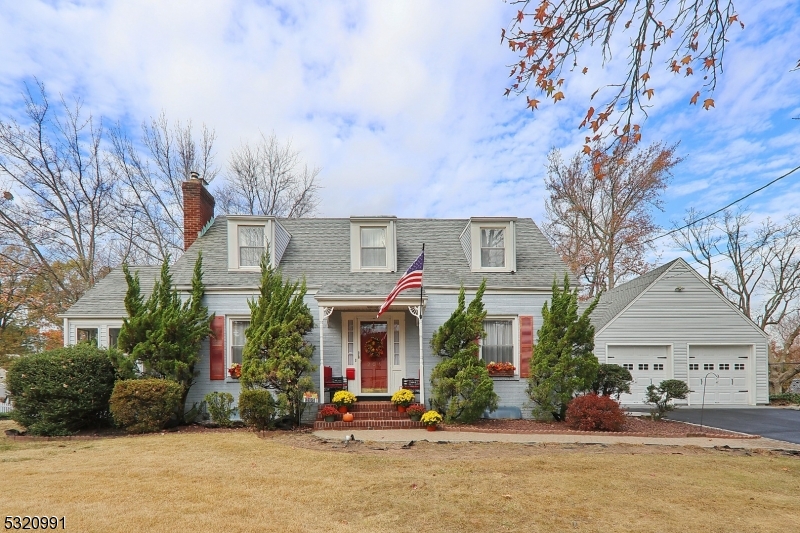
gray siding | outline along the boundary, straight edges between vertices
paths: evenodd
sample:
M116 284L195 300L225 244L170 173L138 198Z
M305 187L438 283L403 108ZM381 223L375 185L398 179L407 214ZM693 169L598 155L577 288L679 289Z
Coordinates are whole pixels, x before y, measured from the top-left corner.
M450 316L457 303L457 294L430 295L423 319L423 341L425 372L424 382L426 399L430 398L430 372L440 359L432 355L429 344L434 331ZM489 315L513 316L524 315L534 315L534 324L536 331L541 323L541 308L550 295L543 293L506 295L492 294L484 296L485 307ZM210 380L209 346L207 339L202 345L197 369L199 374L189 393L187 406L201 401L206 394L213 391L229 392L238 400L240 385L236 380ZM325 365L333 367L333 375L342 375L342 310L336 310L323 325ZM211 312L226 316L249 316L247 299L256 295L238 294L221 295L223 294L206 294L205 302ZM528 380L517 378L495 379L495 389L501 399L500 404L522 407L526 418L531 415L525 390ZM419 333L416 318L407 311L404 315L405 329L406 378L418 376L419 364ZM318 366L320 361L319 332L319 312L316 300L312 295L306 295L305 300L314 318L314 328L305 338L315 346L313 365ZM319 371L311 377L319 388ZM309 409L309 416L313 416L315 409ZM468 301L474 295L468 295Z
M734 309L718 294L696 275L689 265L679 261L625 310L607 324L604 330L596 332L595 353L601 363L606 361L606 345L625 344L672 344L674 379L686 380L688 371L688 345L738 344L755 346L755 403L768 403L767 360L767 341L758 328ZM683 287L683 291L675 292L677 286Z
M548 293L530 293L526 294L484 294L484 306L489 316L510 316L529 315L534 317L534 328L537 333L542 321L541 312L543 304L550 299ZM424 359L426 372L425 377L426 399L430 397L430 371L439 362L439 358L431 354L429 343L435 330L450 317L457 304L457 294L437 294L430 296L429 304L425 311L423 331L425 352ZM527 378L498 378L494 380L495 391L500 397L499 405L521 407L524 417L532 417L530 401L526 393ZM467 293L467 303L471 300L475 293ZM518 358L519 342L518 337L515 341Z

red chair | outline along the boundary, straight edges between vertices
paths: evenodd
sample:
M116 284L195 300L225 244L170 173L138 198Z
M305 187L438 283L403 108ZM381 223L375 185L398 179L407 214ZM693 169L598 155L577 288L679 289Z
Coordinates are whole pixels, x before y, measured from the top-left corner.
M328 366L324 366L324 381L323 392L330 392L332 398L334 391L341 390L348 390L348 383L347 378L340 376L332 376L332 367ZM324 395L323 400L324 402Z

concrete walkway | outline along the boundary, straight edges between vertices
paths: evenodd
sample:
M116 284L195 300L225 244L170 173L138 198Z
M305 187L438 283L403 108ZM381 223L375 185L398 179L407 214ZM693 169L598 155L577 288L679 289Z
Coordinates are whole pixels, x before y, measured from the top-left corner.
M800 445L766 438L749 439L691 437L670 438L602 435L550 434L514 434L442 431L432 432L416 429L390 430L359 430L355 429L346 431L338 430L323 430L312 432L317 437L332 440L344 440L346 436L352 434L356 440L375 442L403 442L427 440L433 442L500 442L523 443L556 443L569 444L574 443L615 444L620 443L631 444L678 446L693 446L709 448L727 446L732 448L785 450L800 451Z

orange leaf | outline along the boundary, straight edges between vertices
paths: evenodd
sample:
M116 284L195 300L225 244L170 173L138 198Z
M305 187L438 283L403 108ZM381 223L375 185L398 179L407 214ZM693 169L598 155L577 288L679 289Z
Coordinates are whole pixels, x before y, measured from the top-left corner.
M645 82L647 82L650 78L650 76L648 72L646 72L641 76L641 80Z
M685 65L690 63L692 59L691 55L687 55L681 59L681 63Z
M539 101L535 99L531 99L530 97L527 97L527 105L533 110L537 109Z
M559 91L553 97L555 102L557 102L564 98L564 96L563 92Z
M690 104L692 104L692 105L696 104L698 99L700 95L700 93L698 90L692 97L690 100Z
M732 23L738 20L738 15L735 14L735 15L729 17L729 23Z
M523 18L524 20L524 14L522 10L518 11L517 20L518 22L522 22Z
M638 143L641 139L641 133L635 133L633 137L633 141L634 143Z
M667 38L671 38L674 32L670 27L669 29L667 29L665 33Z
M586 74L588 71L588 67L584 67L582 71L583 74Z
M684 75L688 76L693 74L693 69L690 67L686 67L686 74Z
M588 155L589 154L591 153L591 149L588 145L584 145L583 148L583 153Z
M590 120L595 111L594 107L590 107L587 112L587 116L586 119L589 120Z
M547 12L548 2L544 0L540 5L535 14L535 18L540 24L543 23L547 16Z
M643 43L639 43L636 48L637 48L638 51L643 51L646 49L646 45Z
M703 108L707 110L711 107L715 107L714 104L714 100L709 98L709 99L704 100Z
M654 89L648 89L643 92L647 95L649 101L650 98L651 99L654 93Z
M704 67L707 69L712 68L710 67L714 66L715 60L713 57L709 57L704 60Z
M674 72L680 72L681 68L679 64L676 62L674 60L671 66L671 70Z

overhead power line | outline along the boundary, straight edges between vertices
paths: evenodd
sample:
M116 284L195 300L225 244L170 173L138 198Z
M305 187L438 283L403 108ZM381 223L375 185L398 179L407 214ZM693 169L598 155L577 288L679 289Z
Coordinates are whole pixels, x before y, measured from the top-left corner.
M792 174L800 169L800 165L759 188L715 211L714 212L692 221L678 228L675 228L667 232L645 241L644 244L648 244L682 230L690 227L698 222L709 218L719 213L757 193Z

